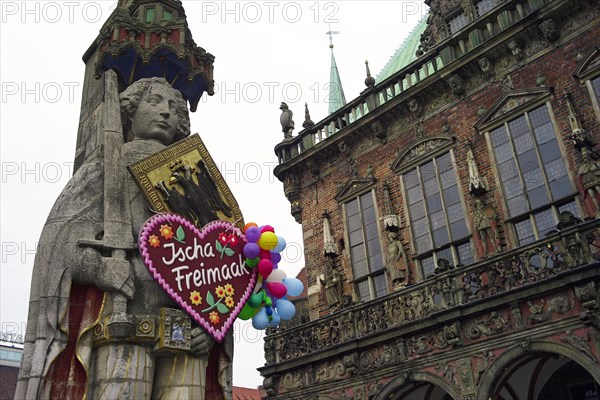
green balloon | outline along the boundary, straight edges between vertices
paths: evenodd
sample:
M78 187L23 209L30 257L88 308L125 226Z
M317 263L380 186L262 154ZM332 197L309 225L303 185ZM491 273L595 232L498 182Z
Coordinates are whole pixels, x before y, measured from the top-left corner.
M251 308L249 304L246 304L242 309L238 315L238 317L242 320L248 320L252 318L258 310L257 309L252 307Z
M257 258L250 259L246 259L245 262L246 266L250 267L248 268L253 268L259 263L260 259L260 257L255 257Z
M258 291L260 292L251 295L246 305L256 309L256 308L260 307L263 301L263 296L262 291Z

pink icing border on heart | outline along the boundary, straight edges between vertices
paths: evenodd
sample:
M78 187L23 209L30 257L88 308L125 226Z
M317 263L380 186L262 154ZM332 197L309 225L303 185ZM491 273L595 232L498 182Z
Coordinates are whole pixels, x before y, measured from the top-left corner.
M158 225L165 222L176 222L193 231L201 240L205 238L206 234L218 229L231 229L245 241L245 237L238 228L231 223L226 221L214 221L207 224L200 230L186 219L176 214L166 213L155 215L145 222L139 236L139 246L142 258L147 268L152 274L154 279L172 299L209 333L214 338L219 342L222 342L226 334L239 314L252 293L256 284L257 278L257 270L253 268L251 278L248 286L234 309L230 313L224 324L220 329L216 329L201 317L177 292L172 289L154 266L149 254L147 244L148 238L152 230Z

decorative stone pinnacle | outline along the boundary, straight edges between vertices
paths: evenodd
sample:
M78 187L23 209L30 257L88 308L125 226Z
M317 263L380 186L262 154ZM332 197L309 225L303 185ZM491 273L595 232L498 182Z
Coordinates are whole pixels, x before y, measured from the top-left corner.
M307 103L305 101L305 119L302 125L304 127L302 128L307 128L311 127L315 125L313 121L311 120L309 111Z
M375 78L372 77L370 71L368 60L365 60L366 70L367 77L364 82L365 82L365 85L370 88L375 86Z

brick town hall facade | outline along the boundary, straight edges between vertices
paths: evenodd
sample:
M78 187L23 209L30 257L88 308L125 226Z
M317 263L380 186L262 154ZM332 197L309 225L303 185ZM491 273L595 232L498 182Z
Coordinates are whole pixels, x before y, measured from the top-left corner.
M600 4L594 0L427 0L430 16L419 25L376 80L368 74L363 93L315 124L307 116L302 128L294 134L283 125L284 139L274 148L280 162L274 173L282 182L295 219L302 224L306 262L307 295L296 302L299 312L296 320L265 337L266 365L260 368L269 399L442 400L600 399L600 66Z

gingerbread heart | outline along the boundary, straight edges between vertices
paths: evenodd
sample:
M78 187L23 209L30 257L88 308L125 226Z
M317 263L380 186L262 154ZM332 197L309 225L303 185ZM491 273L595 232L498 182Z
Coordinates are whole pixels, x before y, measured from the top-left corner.
M252 293L257 280L257 271L246 266L243 251L246 239L242 232L231 223L226 221L213 221L200 230L193 224L177 214L164 213L153 216L145 223L140 232L139 243L141 257L154 279L173 300L208 332L215 340L222 342L225 336Z

